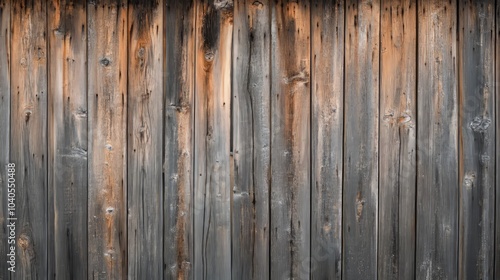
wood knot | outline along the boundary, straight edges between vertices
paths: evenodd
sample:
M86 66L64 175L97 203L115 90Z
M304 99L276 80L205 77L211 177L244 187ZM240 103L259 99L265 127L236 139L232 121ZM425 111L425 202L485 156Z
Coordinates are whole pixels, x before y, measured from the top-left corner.
M474 132L483 133L486 131L491 123L491 121L490 119L485 117L477 116L471 121L470 126L470 127Z
M19 235L18 242L19 248L20 248L24 251L26 251L31 245L31 239L27 234L23 233Z
M105 67L109 66L111 62L108 58L103 58L100 60L100 64Z

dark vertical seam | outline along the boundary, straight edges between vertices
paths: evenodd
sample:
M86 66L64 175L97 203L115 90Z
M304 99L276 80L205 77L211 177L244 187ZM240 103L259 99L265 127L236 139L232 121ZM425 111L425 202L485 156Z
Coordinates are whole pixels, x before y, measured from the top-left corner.
M49 197L49 193L48 178L50 175L48 163L49 161L49 141L46 139L50 139L49 132L49 112L50 96L49 92L50 58L50 47L49 40L50 36L48 33L49 27L48 18L48 10L47 6L49 5L46 1L45 6L45 36L46 52L45 50L46 58L46 64L45 62L46 74L45 78L46 80L45 89L47 98L46 101L46 117L45 119L46 123L45 127L46 145L46 155L44 163L46 169L45 172L45 176L44 180L46 193L46 203L45 212L46 230L45 243L47 247L44 253L46 258L47 277L50 278L49 272L50 270L49 265L51 264L49 260L49 252L52 249L47 246L52 242L49 242L49 227L52 223L49 223L49 218L48 209L50 204ZM41 4L43 9L44 2L42 2Z
M381 1L379 0L379 6L378 4L379 13L379 17L378 44L378 99L377 128L377 155L379 155L380 149L380 127L381 95L381 58L381 46L382 42L381 37L381 28L382 14ZM377 156L377 197L376 201L377 213L377 218L375 222L376 231L374 231L376 241L376 245L375 247L376 251L375 256L375 273L374 278L378 280L378 271L379 261L378 259L380 239L380 235L378 231L380 230L379 226L380 222L380 209L379 205L380 195L380 156Z
M457 129L456 142L457 146L456 155L458 168L456 176L457 176L458 193L456 196L457 208L456 213L457 223L456 230L457 234L457 238L455 241L455 255L457 256L456 263L456 277L459 278L461 273L460 262L461 257L460 250L460 239L462 235L460 231L461 219L461 197L462 193L460 181L460 171L463 164L460 160L460 143L461 127L462 121L460 116L461 104L459 95L460 95L461 82L459 79L460 72L462 67L460 62L462 61L461 52L462 47L459 43L459 22L460 4L460 0L456 0L455 15L455 35L456 37L454 43L452 39L452 41L455 45L455 59L453 60L456 71L453 73L455 80L455 96L458 110L456 114L457 120Z
M191 3L193 8L194 20L194 43L193 52L194 62L193 81L192 98L193 106L192 113L193 137L191 141L192 149L192 173L191 192L192 190L191 201L192 205L191 206L192 213L191 214L191 222L193 231L192 236L193 234L193 242L190 259L192 259L193 265L193 274L192 276L194 280L196 272L196 258L194 252L196 248L196 222L196 209L195 205L196 199L196 175L197 171L196 166L196 138L197 134L196 129L196 96L197 92L196 85L197 70L198 38L198 3L194 0Z
M313 135L313 120L314 116L313 111L313 86L312 82L314 79L312 70L313 68L312 64L314 63L313 56L313 27L312 12L311 12L314 3L310 3L309 10L309 39L310 43L309 50L309 74L310 72L309 91L310 96L309 100L310 104L309 109L309 149L309 194L310 198L309 203L309 216L310 214L309 223L309 254L308 258L309 262L309 279L312 279L312 231L314 218L312 215L312 206L313 198L312 194L313 184L313 147L312 143Z
M125 157L125 174L124 179L126 186L124 189L122 186L122 190L126 199L124 200L125 206L126 206L124 210L125 218L125 234L126 238L124 246L124 251L126 252L123 257L125 261L122 265L124 276L128 276L128 252L129 254L128 245L128 205L129 207L128 198L129 192L128 190L129 186L128 177L129 173L128 172L128 160L129 130L129 112L128 108L129 104L129 65L130 61L128 53L129 48L128 15L128 1L124 9L125 13L124 28L126 28L126 32L125 45L127 54L126 73L126 86L125 90L126 96L126 105L124 108L126 113L125 138L125 147L124 151L126 156ZM119 14L121 6L117 5L117 13Z
M165 228L166 222L165 215L166 211L165 202L165 169L166 143L165 139L166 123L166 118L165 116L167 111L166 100L167 91L165 86L166 74L166 42L165 35L166 23L165 19L166 9L166 3L162 2L161 7L162 15L161 13L162 31L161 39L162 45L162 75L161 86L160 86L162 94L161 111L162 129L161 138L161 188L160 192L161 214L162 227L161 228L161 274L164 279L165 277L165 235Z

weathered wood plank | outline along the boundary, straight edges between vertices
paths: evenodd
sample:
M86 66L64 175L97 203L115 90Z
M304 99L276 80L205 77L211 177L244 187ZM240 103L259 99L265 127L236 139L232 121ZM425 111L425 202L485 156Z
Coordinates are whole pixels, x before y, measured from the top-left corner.
M234 4L233 70L232 81L233 86L232 111L233 142L232 146L234 170L232 225L232 279L269 279L269 214L270 160L270 61L270 1L262 1L258 2L243 0L236 0Z
M16 164L16 214L18 219L16 224L17 248L17 265L14 279L45 279L47 275L47 140L47 71L46 4L42 1L26 1L13 1L11 13L11 62L11 87L13 91L11 98L11 161Z
M86 5L85 1L70 2L65 0L53 0L48 3L48 13L49 67L48 86L50 94L48 109L48 139L49 143L48 170L49 190L48 188L49 226L48 246L49 250L48 278L63 279L87 279L87 81L86 77L87 69L86 63L87 59L86 46L87 31L86 18Z
M102 0L89 3L87 7L88 31L88 136L88 181L89 185L88 200L88 243L89 247L88 276L96 279L121 279L126 278L127 272L127 174L126 169L127 91L127 36L128 32L127 23L127 1Z
M311 174L312 178L311 233L311 279L341 279L342 273L342 200L343 148L343 122L344 70L344 1L315 0L311 5L312 67L311 79L312 109L311 155L312 159Z
M194 189L195 193L194 202L194 279L231 279L231 210L230 161L230 118L231 96L231 66L232 22L233 5L232 1L210 1L197 1L196 40L195 125L194 123L195 135L194 168L195 176Z
M164 260L165 264L164 279L193 279L192 267L194 258L193 241L194 234L193 229L193 158L194 108L193 99L195 74L195 27L196 7L192 1L167 0L165 7L164 35L165 39L165 61L164 80L165 98L164 137L165 141L164 168L164 222Z
M10 83L10 47L11 43L10 38L11 33L10 24L10 20L11 0L1 0L0 3L0 202L0 253L0 262L3 266L0 272L0 279L8 279L9 274L7 261L11 259L6 255L10 253L10 245L8 241L9 232L7 226L8 216L7 212L8 200L8 179L7 170L10 159L10 118L11 114L10 109L11 92Z
M271 17L271 103L272 119L271 140L271 167L272 171L271 194L271 278L278 279L309 279L310 237L310 14L308 1L296 1L280 0L273 1Z
M416 279L456 279L458 275L458 202L459 187L458 176L458 122L456 44L456 18L457 14L455 3L438 0L419 0L418 5L418 88L417 145L418 149L417 162L417 180L416 275Z
M163 28L163 9L158 0L150 0L144 1L130 0L128 10L128 57L127 144L127 177L128 221L128 266L127 279L161 279L163 275L163 200L162 171L163 132L161 128L163 121L162 115L163 97Z
M458 75L459 117L459 168L460 188L459 275L459 279L493 279L493 268L494 248L489 245L494 243L494 216L495 202L494 189L495 171L494 167L495 149L495 102L494 86L495 48L494 28L495 22L495 8L494 1L486 0L478 1L460 0L459 5Z
M495 98L496 109L495 130L496 144L495 159L496 163L495 182L496 186L495 193L495 230L494 269L493 267L495 279L500 277L500 122L497 117L500 115L500 98ZM495 32L494 30L495 38L495 44L496 48L495 53L495 78L494 95L497 96L500 94L500 1L496 1Z
M345 99L344 166L343 227L343 279L375 279L377 275L377 241L378 183L378 151L379 117L379 35L380 5L379 1L347 1L346 17L345 54Z
M416 13L416 0L392 1L383 1L381 9L380 105L380 112L384 116L380 119L379 158L380 169L379 200L378 275L378 279L410 279L414 277L415 265L415 212L416 190L416 47L417 22Z

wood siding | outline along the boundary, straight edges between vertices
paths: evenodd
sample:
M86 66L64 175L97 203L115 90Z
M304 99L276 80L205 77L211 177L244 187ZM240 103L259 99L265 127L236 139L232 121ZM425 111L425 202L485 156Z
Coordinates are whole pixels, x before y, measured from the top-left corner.
M500 111L500 1L491 0L187 0L66 0L28 1L0 0L0 280L15 279L499 279L500 275L500 123L495 119ZM16 273L8 272L10 222L15 217ZM8 163L15 163L15 216L9 213Z

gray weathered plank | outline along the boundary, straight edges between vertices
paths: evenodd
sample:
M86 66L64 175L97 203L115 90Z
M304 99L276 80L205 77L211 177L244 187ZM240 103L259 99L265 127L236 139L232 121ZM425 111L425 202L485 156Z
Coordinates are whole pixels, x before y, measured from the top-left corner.
M128 203L127 207L128 219L127 227L128 233L128 264L127 279L161 279L163 275L163 202L162 170L163 132L161 128L163 121L162 115L163 97L163 8L158 0L151 0L143 1L136 0L129 1L128 12L128 63L127 137L127 197Z
M458 123L456 44L456 18L457 14L455 4L439 0L419 0L418 5L418 81L417 92L418 96L417 137L417 181L416 272L416 279L456 279L458 275L458 202L459 187L458 176Z
M197 10L196 23L196 65L194 138L195 136L194 165L195 178L194 187L195 196L194 201L194 279L231 279L231 220L230 149L231 67L232 21L233 6L231 1L208 0L210 1L196 1Z
M87 69L86 63L87 59L86 46L87 31L86 20L86 6L85 1L48 0L48 38L49 42L48 85L50 95L48 107L48 139L49 143L48 168L49 187L48 192L48 213L49 226L48 247L49 253L48 262L48 278L63 279L87 279L87 81L86 77Z
M269 279L269 202L270 172L270 34L270 1L262 1L258 2L243 0L238 0L234 2L233 68L232 83L233 87L232 110L232 145L234 169L232 224L232 279Z
M494 189L495 171L494 167L495 151L495 91L494 87L495 47L494 29L495 21L494 15L495 9L494 1L486 0L478 1L460 0L459 5L458 75L459 117L459 169L460 191L459 272L459 279L493 279L493 268L494 249L490 244L494 244L494 216L495 202Z
M127 46L127 1L101 0L94 2L89 2L87 7L88 33L88 126L88 190L88 277L96 278L121 279L126 278L127 264L127 174L126 170L127 88L127 61L128 57Z
M195 25L196 7L192 1L167 0L164 11L165 15L164 28L165 44L165 54L164 87L165 91L164 118L164 213L164 260L165 266L164 279L193 279L192 267L194 258L193 245L193 172L193 131L194 109L193 102L195 63Z
M13 91L11 97L11 161L16 164L16 214L18 219L16 224L17 248L17 265L14 279L46 279L47 275L47 122L47 72L46 5L44 1L33 1L23 0L13 2L11 13L11 62L11 87Z
M10 74L10 12L11 0L2 0L0 3L0 202L0 262L3 268L0 272L0 279L7 279L9 274L7 261L11 258L6 256L10 251L10 244L8 244L8 230L6 226L8 221L7 206L8 192L7 187L8 181L7 170L10 159L9 155L10 153L10 99L11 101Z
M312 66L311 71L312 116L311 149L312 164L311 169L312 182L311 191L312 201L311 210L311 279L341 279L342 273L342 194L343 154L343 122L344 70L344 1L316 0L311 5Z
M495 164L496 164L495 181L496 186L495 189L495 232L494 267L493 267L495 279L500 277L500 133L500 122L497 117L495 120L495 133L496 137ZM496 46L495 55L495 78L494 95L497 96L500 94L500 1L496 1L495 24L495 48ZM499 116L500 112L500 98L495 98L496 110L496 116Z
M416 0L392 1L383 1L381 10L380 93L380 113L384 117L380 118L379 159L380 169L379 198L378 279L410 279L414 277L415 245L415 212L416 190L416 79L416 35L417 31Z
M272 171L271 194L271 258L270 262L271 278L276 279L285 279L292 278L308 279L310 275L309 271L310 245L310 13L308 1L298 1L280 0L273 1L271 15L271 122L271 167Z
M0 3L0 243L0 262L5 268L0 271L0 279L7 279L9 274L7 260L11 258L6 255L10 253L8 239L7 221L8 216L7 211L8 187L8 181L7 170L10 159L10 151L10 72L10 0L2 0Z
M344 170L343 222L343 278L350 279L375 279L377 275L377 231L378 193L378 151L379 117L379 35L380 5L379 1L347 1L346 15L345 56L345 95Z

